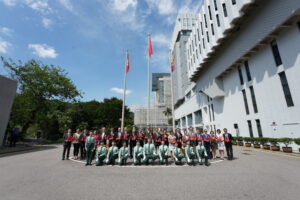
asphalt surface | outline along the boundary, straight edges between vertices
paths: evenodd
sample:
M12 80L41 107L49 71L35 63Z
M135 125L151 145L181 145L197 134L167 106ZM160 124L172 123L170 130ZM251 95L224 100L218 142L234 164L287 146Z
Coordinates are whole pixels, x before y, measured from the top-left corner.
M102 167L90 166L86 167L81 163L69 160L61 161L62 146L58 145L44 150L8 156L0 158L0 200L58 200L62 199L66 200L123 199L137 200L176 199L234 199L238 200L257 199L261 200L268 199L276 200L281 199L299 199L300 193L300 157L290 157L282 155L274 155L270 153L263 153L250 150L234 149L235 160L213 163L210 167L201 166L191 167L187 166L179 167L172 165L168 167L151 166L135 167L128 167L106 166Z

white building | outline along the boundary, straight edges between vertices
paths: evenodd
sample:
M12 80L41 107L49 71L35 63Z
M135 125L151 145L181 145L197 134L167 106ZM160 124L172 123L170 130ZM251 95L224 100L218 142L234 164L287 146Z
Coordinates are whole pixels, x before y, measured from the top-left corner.
M164 113L167 107L171 109L171 81L170 74L168 73L153 73L152 76L152 90L154 93L154 102L152 106L151 104L150 111L150 117L149 122L151 127L155 127L168 128L171 126L168 123L168 118ZM139 127L147 127L147 113L148 107L143 106L140 106L131 108L133 110L134 114L134 125L138 126Z
M176 125L181 128L185 128L189 126L205 128L211 130L227 127L234 135L261 137L300 137L300 82L298 78L300 74L300 0L274 0L270 1L256 0L204 0L198 18L197 23L193 28L186 45L186 63L175 67L175 71L179 67L186 67L190 83L184 92L186 97L181 101L175 101L175 115ZM174 53L175 46L172 40L170 49ZM175 28L174 33L179 31ZM179 55L172 53L175 57Z

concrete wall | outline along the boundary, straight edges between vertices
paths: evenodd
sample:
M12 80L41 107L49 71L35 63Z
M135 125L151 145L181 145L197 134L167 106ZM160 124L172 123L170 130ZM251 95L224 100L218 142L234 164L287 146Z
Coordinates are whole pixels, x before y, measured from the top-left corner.
M3 144L3 141L9 118L11 109L16 92L17 86L17 82L0 75L0 146L4 145Z

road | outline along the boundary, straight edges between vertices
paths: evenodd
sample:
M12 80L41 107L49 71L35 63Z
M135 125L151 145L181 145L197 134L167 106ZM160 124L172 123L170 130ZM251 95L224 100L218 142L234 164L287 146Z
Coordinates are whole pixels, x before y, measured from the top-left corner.
M166 167L153 166L135 167L127 167L107 166L103 167L89 166L69 160L61 161L62 145L58 145L46 150L8 156L0 158L0 200L7 200L72 200L125 199L136 200L186 199L234 199L238 200L257 199L262 200L267 199L278 200L299 199L300 193L300 158L290 157L235 148L234 152L236 159L232 161L225 161L212 164L210 167L201 166L191 167L187 166L179 167L174 166Z

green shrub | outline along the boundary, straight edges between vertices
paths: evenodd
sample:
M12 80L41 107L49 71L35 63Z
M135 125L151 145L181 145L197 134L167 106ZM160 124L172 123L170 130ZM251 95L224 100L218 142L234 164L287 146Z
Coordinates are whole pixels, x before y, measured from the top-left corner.
M270 138L265 137L261 137L263 138L260 138L260 144L263 145L267 144L270 140Z
M283 138L279 138L279 140L278 141L282 143L287 147L292 143L293 139L292 138L288 138L287 137Z
M254 144L260 144L260 138L252 138L253 145Z
M295 138L294 141L297 145L300 145L300 138Z
M276 138L270 138L269 142L273 145L271 146L277 146L278 144L278 139Z
M244 137L243 139L246 143L250 143L251 142L251 138L249 137Z
M243 137L239 136L237 136L236 139L237 141L242 142L243 141Z

